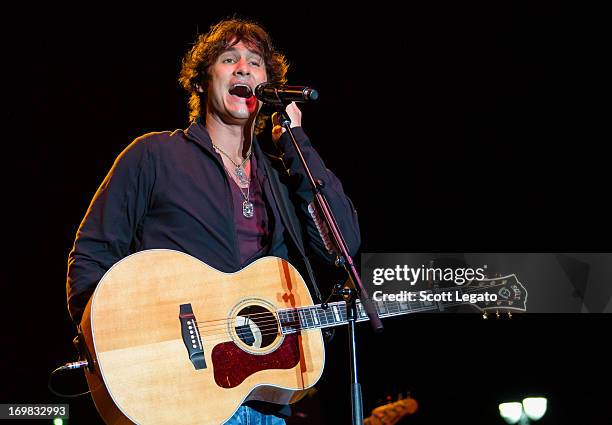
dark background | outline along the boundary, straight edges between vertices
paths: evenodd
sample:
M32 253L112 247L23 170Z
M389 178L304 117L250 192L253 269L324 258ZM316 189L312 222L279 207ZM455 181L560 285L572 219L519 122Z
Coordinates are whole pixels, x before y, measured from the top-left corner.
M65 306L66 259L79 223L96 189L117 156L135 137L147 132L187 127L187 98L176 82L182 57L199 32L205 32L214 21L235 14L262 22L291 63L289 82L318 88L321 100L304 108L303 126L329 167L340 177L360 216L364 252L592 252L608 250L609 180L601 139L592 137L583 119L589 106L576 101L575 88L586 46L577 38L586 24L572 11L560 11L555 3L522 4L418 1L399 7L379 3L304 5L301 12L276 4L248 8L175 5L156 10L147 7L128 19L124 10L96 3L91 10L50 7L26 12L6 38L10 65L6 91L18 96L5 115L5 185L9 255L2 275L4 330L2 402L63 402L45 389L49 371L75 357L70 343L74 334ZM384 334L374 336L366 325L359 326L360 359L366 414L384 397L408 390L422 404L419 412L402 423L502 423L496 411L497 403L532 393L550 397L549 411L541 423L585 423L610 417L609 360L602 347L611 325L607 315L524 315L513 320L483 321L478 316L447 314L389 319ZM347 424L350 417L347 379L342 367L346 360L346 333L340 329L327 354L327 367L316 396L295 407L308 416L302 423ZM70 400L73 423L96 423L98 417L89 398ZM85 388L64 381L62 390L76 392Z

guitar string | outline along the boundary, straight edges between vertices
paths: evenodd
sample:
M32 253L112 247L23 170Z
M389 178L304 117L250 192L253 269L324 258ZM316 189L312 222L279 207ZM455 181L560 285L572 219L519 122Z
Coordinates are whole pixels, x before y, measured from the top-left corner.
M286 329L296 332L302 330L306 330L322 328L330 326L330 323L317 323L313 321L314 326L310 326L307 320L305 326L301 319L298 316L297 321L287 327L287 324L280 326ZM262 336L277 335L279 328L279 321L275 319L264 321L255 324L257 324ZM387 312L393 315L398 315L398 313L415 313L419 311L426 311L432 309L428 306L417 309L403 310L397 305L391 305L392 309L387 307ZM219 339L214 337L220 337L224 339L228 337L227 332L219 333L210 333L200 332L204 336L209 340ZM339 311L341 321L337 321L334 315L332 315L333 321L331 325L340 325L348 320L342 315L343 311ZM448 307L465 304L464 302L445 304ZM295 311L300 309L287 309L282 311ZM367 320L365 317L361 316L357 320L362 319L362 321ZM300 308L304 311L310 307L304 307ZM213 331L210 326L207 331ZM298 326L290 326L294 323ZM341 304L345 303L340 302L335 305ZM345 309L343 313L347 313ZM327 310L326 312L326 320L327 318ZM482 288L477 288L472 291Z
M280 324L283 329L288 329L293 331L297 331L303 329L312 329L325 327L330 325L330 318L326 313L325 319L326 323L322 323L321 319L317 324L313 318L311 327L308 320L303 321L299 316L295 321L289 323L285 322ZM271 335L278 334L279 327L279 321L274 318L256 323L263 335ZM208 328L200 332L200 335L209 339L219 335L226 339L227 335L227 324L219 326L215 329L211 326L202 325L202 328ZM415 313L421 311L431 310L431 307L422 307L418 309L402 310L398 305L392 305L391 308L387 308L387 312L382 314L398 315L404 313ZM332 325L338 325L347 321L345 317L346 311L340 310L339 322L333 314L331 317L332 321ZM455 305L461 305L466 303L451 303L446 306L451 307ZM357 319L367 320L363 315ZM223 332L218 332L222 330L223 328ZM228 323L232 320L230 319ZM267 331L272 331L271 333Z
M321 324L312 327L304 326L300 322L300 326L290 327L285 326L284 328L285 334L289 334L297 332L336 326L346 323L347 319L341 317L341 321L335 321L332 323ZM217 333L201 335L206 342L214 342L218 340L232 341L231 336L226 332L221 333ZM278 323L276 323L271 327L259 327L261 337L265 336L278 335L279 331ZM413 313L420 311L426 311L430 308L422 308L424 309L410 311ZM404 311L399 311L391 314L393 315L399 315L396 313L401 313ZM358 319L358 321L363 321L368 320L365 318ZM459 303L455 305L460 305L464 303ZM280 333L283 334L282 330Z
M339 322L329 323L312 327L297 327L289 328L285 327L285 331L283 334L282 330L280 333L285 335L299 332L330 327L338 326L346 323L347 319L343 319ZM207 342L215 342L221 340L227 341L231 341L232 337L226 332L222 333L223 334L218 333L210 334L203 335L202 338ZM270 329L260 329L262 337L266 336L279 335L278 326L274 326ZM368 319L362 319L357 321L364 321ZM427 309L423 309L420 311L427 311ZM415 313L419 311L417 311L411 311Z
M292 308L288 308L276 310L276 312L297 312L314 308L321 309L320 304L316 305L307 306ZM446 292L455 291L459 292L463 289L465 294L466 293L472 292L483 289L481 288L476 288L468 290L465 290L465 288L454 289L445 289L439 288L434 290L427 290L433 292ZM250 318L273 314L272 312L266 311L268 312L247 314L248 315L244 316ZM232 320L232 318L226 318L214 319L206 321L206 323L221 322L227 322ZM333 303L329 303L329 307L336 306L345 306L345 301L338 301ZM383 301L383 303L398 303L398 301ZM412 302L421 302L419 301L405 301L409 303ZM490 288L499 285L494 285L489 287ZM220 324L223 326L226 324ZM217 325L211 325L214 326L219 326Z
M308 319L304 321L304 320L298 318L296 321L281 323L281 326L285 329L313 329L330 325L340 324L347 321L346 315L346 311L340 311L338 314L339 319L336 319L336 315L332 314L331 316L332 320L330 322L328 314L326 315L325 324L321 319L318 323L312 320L312 326ZM427 306L426 307L416 308L408 310L402 310L401 308L393 309L387 309L387 312L378 312L381 314L397 315L401 313L412 313L431 310L431 307ZM279 329L279 321L275 319L271 319L271 320L256 322L255 323L260 330ZM205 331L216 331L227 327L223 326L216 329L209 328ZM367 316L362 315L357 318L358 321L363 320L367 320ZM202 335L213 336L219 334L201 332Z
M226 327L228 323L232 322L234 318L224 318L220 319L207 320L200 325L200 328L206 328L209 330L216 327L220 329ZM312 311L321 309L320 305L312 306L308 306L293 308L276 310L276 314L285 312L289 314L290 312L294 316L299 315L299 311ZM266 315L275 315L271 312L265 312L263 313L254 313L241 316L250 319ZM383 301L386 310L389 310L389 304L385 304L390 303L391 307L396 307L400 309L396 312L403 312L399 306L398 301ZM345 301L334 302L329 304L330 307L336 306L345 307ZM277 322L276 316L273 318L259 322L261 323L272 322ZM470 290L465 290L464 293L474 292L483 288L475 288ZM464 302L453 304L444 304L450 308L451 306L465 304ZM437 289L442 292L448 292L453 290L445 290ZM462 289L457 289L453 291L459 292ZM330 309L324 311L332 313ZM224 322L222 323L218 323L214 324L214 322ZM412 301L406 301L406 303L410 303Z
M329 327L339 326L347 322L346 318L341 317L341 321L334 321L333 323L321 324L311 327L306 326L288 327L284 326L285 333L279 332L284 335L305 331ZM216 342L221 340L226 341L232 341L232 337L226 332L221 333L205 334L200 336L207 342ZM261 337L267 336L278 335L279 333L278 321L273 327L259 327ZM415 313L421 311L427 311L431 309L429 308L423 308L419 310L412 310L411 313ZM398 311L390 314L392 315L399 315L396 313L406 313L406 311ZM363 321L368 320L365 318L358 319L358 321ZM464 303L458 303L455 305L460 305Z
M293 316L289 318L290 322L282 324L283 318L280 322L276 317L257 322L255 322L260 330L262 336L277 335L280 327L293 333L303 330L319 329L330 326L328 314L331 314L332 321L331 326L342 324L347 321L346 316L346 303L343 301L333 303L329 303L330 307L337 306L343 307L339 311L334 313L331 309L325 310L325 318L328 323L322 323L316 324L313 318L313 324L317 326L310 327L307 320L304 327L304 322L299 315L299 311L312 311L321 309L320 305L276 310L276 314L284 312ZM197 328L201 337L205 337L207 341L218 339L228 339L227 327L236 319L232 318L219 319L211 320L199 323L196 318ZM421 311L431 310L431 306L425 306L416 309L402 310L399 302L395 301L382 302L387 312L383 313L377 308L378 314L386 314L397 315L400 313L415 313ZM255 313L243 316L249 319L265 315L274 315L271 311L262 313ZM473 292L484 289L481 287L476 288L459 288L454 291L459 292L463 290L464 293ZM447 307L465 304L465 302L444 304ZM430 291L432 292L441 291L448 292L452 290L438 288ZM212 322L223 322L215 324L206 324ZM499 286L500 285L493 285L488 288ZM322 318L317 313L317 318ZM340 321L336 320L339 315ZM366 320L362 315L361 319ZM505 307L496 307L502 309Z
M198 322L199 329L201 330L200 334L213 335L209 332L215 332L227 328L227 325L233 325L234 319L230 319L224 320L225 323L210 325L202 325ZM244 315L243 317L251 320L260 328L270 325L274 328L278 327L279 321L275 316L264 320L252 320L253 315ZM281 318L279 323L283 323L283 326L289 326L294 323L302 323L304 320L298 317L299 313L296 313L296 310L287 310L293 313L292 317ZM326 321L329 317L328 312L334 314L329 310L325 312ZM301 309L301 311L312 310L306 307ZM322 316L318 315L316 316L319 318ZM314 319L312 319L313 323Z

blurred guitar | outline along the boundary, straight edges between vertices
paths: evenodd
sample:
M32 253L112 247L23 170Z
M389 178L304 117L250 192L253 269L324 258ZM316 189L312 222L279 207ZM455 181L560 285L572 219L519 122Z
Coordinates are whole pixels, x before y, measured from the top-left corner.
M374 409L369 417L364 420L364 425L395 425L403 418L408 415L414 414L418 409L418 404L415 399L408 397L378 407Z

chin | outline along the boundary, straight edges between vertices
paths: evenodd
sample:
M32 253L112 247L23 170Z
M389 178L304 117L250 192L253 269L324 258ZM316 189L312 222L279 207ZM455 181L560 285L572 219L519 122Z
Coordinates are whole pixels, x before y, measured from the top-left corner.
M246 122L250 117L251 115L248 111L244 110L246 111L233 111L229 114L233 119L242 123Z

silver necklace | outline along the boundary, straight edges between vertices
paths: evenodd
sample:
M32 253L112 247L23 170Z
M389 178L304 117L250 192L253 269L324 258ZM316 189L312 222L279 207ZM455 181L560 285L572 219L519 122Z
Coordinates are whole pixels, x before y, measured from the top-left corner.
M244 217L248 218L252 218L254 215L254 208L253 204L250 200L250 181L251 180L247 179L248 184L246 188L246 196L242 188L238 183L237 185L244 199L242 206L242 212ZM224 164L224 167L230 176L231 178L231 173Z
M240 191L244 198L243 204L242 205L243 209L242 207L243 216L247 218L252 218L254 214L254 207L252 201L251 203L249 199L250 193L250 186L251 185L247 186L247 194L245 195L241 187L239 187Z
M249 160L252 152L252 143L246 156L241 164L237 164L228 154L221 149L217 145L213 143L213 147L231 161L235 168L235 173L239 180L242 185L250 184L250 180L246 175L244 168L245 163Z

